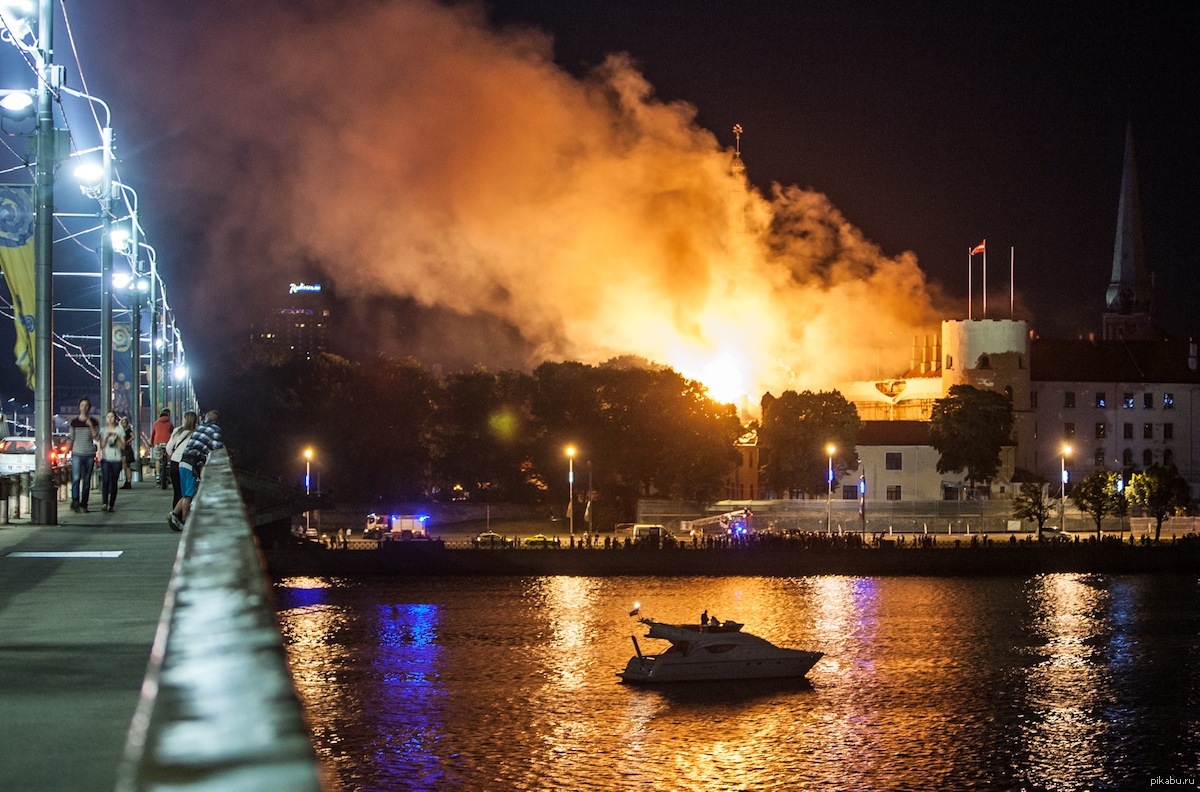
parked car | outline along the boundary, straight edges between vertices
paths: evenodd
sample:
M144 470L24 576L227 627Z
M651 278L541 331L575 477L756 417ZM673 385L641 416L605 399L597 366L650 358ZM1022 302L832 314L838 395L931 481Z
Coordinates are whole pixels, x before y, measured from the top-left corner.
M477 548L497 548L510 547L512 542L496 533L488 531L480 534L472 540L472 545Z
M557 547L562 546L559 537L548 537L543 534L536 534L525 539L524 544L528 547L542 548Z
M1040 541L1060 543L1071 541L1070 537L1060 529L1054 526L1045 526L1042 531Z
M12 475L34 471L36 462L36 450L35 439L31 437L6 437L0 441L0 475Z

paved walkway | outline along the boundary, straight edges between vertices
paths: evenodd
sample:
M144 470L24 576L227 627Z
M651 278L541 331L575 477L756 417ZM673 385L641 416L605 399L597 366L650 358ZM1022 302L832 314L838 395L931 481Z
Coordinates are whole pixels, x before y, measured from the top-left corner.
M180 537L165 522L172 491L161 489L149 479L119 491L115 513L99 512L99 493L93 489L89 514L75 514L60 500L57 526L30 526L27 517L0 527L0 790L55 791L111 790L146 668ZM52 557L26 557L18 553L96 554Z

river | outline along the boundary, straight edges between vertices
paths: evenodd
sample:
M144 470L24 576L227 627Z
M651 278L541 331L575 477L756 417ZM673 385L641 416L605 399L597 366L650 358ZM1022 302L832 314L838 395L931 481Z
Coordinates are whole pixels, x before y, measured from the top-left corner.
M342 790L730 790L1105 789L1194 788L1200 769L1200 579L1190 575L1124 576L1049 574L1029 578L813 577L352 579L293 577L276 582L278 613L297 689L328 775ZM629 635L638 634L644 652L659 649L629 612L636 600L643 615L664 621L697 621L701 611L745 623L746 630L781 645L825 652L805 682L715 683L646 689L619 684L616 675L634 651Z

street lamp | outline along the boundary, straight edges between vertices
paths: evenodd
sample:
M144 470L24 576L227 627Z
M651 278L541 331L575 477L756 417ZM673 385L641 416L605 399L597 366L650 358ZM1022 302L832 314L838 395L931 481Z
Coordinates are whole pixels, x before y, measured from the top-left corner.
M826 448L828 459L828 463L827 482L828 486L827 495L827 531L832 535L831 520L831 511L832 485L834 480L832 463L834 454L837 448L832 444L828 444Z
M3 32L0 37L20 49L35 69L37 76L34 146L34 160L37 164L34 183L33 278L34 291L33 350L35 429L35 441L39 449L50 449L53 442L53 249L55 167L66 147L66 132L54 126L53 110L55 95L65 83L65 68L53 64L53 5L51 0L38 0L36 4L6 2L0 5L0 15L3 19ZM49 453L37 454L30 492L30 522L36 525L57 525L57 489L52 479ZM11 101L7 109L12 112Z
M1064 443L1062 447L1061 461L1060 504L1060 530L1065 533L1065 487L1068 480L1068 473L1065 466L1065 461L1072 451L1071 445Z
M570 536L573 542L574 529L574 503L573 488L574 482L573 461L576 451L575 446L569 446L564 450L569 460L569 472L568 476L569 490L569 503L568 510Z
M304 450L303 455L305 459L306 466L305 481L305 488L306 496L311 495L311 463L313 456L313 449L309 447ZM311 510L307 508L305 513L306 519L306 537L310 526L310 520Z

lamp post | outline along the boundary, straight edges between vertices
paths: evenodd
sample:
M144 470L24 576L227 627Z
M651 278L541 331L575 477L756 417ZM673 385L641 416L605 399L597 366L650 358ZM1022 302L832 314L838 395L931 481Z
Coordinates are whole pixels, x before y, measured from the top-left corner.
M575 446L568 446L565 451L569 461L569 471L568 475L569 493L569 503L568 510L570 536L573 542L574 531L573 529L574 523L574 501L573 490L574 482L573 461L576 451Z
M827 531L832 535L831 520L831 507L833 474L833 468L832 466L833 456L836 451L836 447L832 444L828 444L826 448L828 459L827 484L828 484L827 495Z
M1068 478L1068 474L1065 465L1066 458L1071 454L1072 450L1070 445L1064 443L1062 447L1061 461L1060 488L1060 529L1065 535L1065 488Z
M305 479L305 491L307 497L311 494L311 463L313 456L313 449L309 447L304 450L303 454L305 459L306 468ZM305 516L306 518L306 536L310 526L310 522L311 510L306 508Z
M51 0L38 0L37 35L35 60L38 73L36 151L37 164L35 194L36 208L34 236L34 280L36 292L35 335L35 442L38 450L31 490L31 523L43 525L57 525L57 492L52 477L49 451L53 443L53 253L53 227L55 166L59 156L59 136L53 121L53 92L65 82L63 68L52 65L53 6Z
M114 246L112 236L112 222L115 216L114 205L114 189L119 184L114 179L113 131L111 123L112 113L107 103L97 97L64 86L59 86L62 93L81 98L100 106L105 112L105 122L101 130L101 165L85 161L76 168L74 174L79 181L82 194L98 201L101 225L100 252L100 307L101 315L100 338L100 414L105 415L112 408L113 382L112 369L113 359L112 283ZM87 154L96 149L90 149L76 154Z
M132 394L130 419L134 430L134 464L132 470L134 481L141 481L141 467L142 461L141 446L141 307L143 296L149 289L147 278L138 276L132 284L133 294L133 320L131 344L132 362Z

